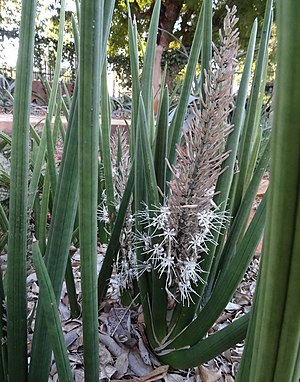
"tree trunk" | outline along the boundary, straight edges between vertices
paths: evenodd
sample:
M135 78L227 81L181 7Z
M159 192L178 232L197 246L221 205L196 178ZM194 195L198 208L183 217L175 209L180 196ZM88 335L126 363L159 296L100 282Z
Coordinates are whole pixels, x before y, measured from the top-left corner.
M170 43L173 39L172 34L176 21L177 21L182 7L183 1L170 0L166 0L161 9L159 26L160 24L160 32L158 36L156 51L155 56L155 62L153 75L154 105L154 111L155 115L157 114L159 102L159 96L162 72L161 68L161 64L162 54L165 49L168 49Z

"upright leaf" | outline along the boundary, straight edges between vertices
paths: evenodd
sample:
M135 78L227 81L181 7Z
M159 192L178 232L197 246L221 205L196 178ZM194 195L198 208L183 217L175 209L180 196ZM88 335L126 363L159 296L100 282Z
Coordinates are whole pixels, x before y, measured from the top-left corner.
M255 297L254 308L247 337L247 345L238 378L239 381L248 382L255 381L278 382L283 380L287 382L298 382L300 374L299 352L300 334L300 306L298 296L300 292L299 276L300 272L300 234L300 140L299 117L300 87L300 25L298 21L300 16L300 3L289 0L283 3L278 3L278 63L276 77L276 95L274 109L274 121L272 135L270 183L270 197L267 208L267 218L261 269L259 279L259 284Z
M78 140L79 148L78 152L79 166L79 229L81 264L82 304L84 351L85 379L92 382L99 381L99 352L98 319L97 276L97 195L98 173L98 150L100 83L101 77L101 59L103 39L103 22L104 0L82 0L80 11L80 45L79 68L79 131Z
M34 38L34 29L36 6L36 0L30 1L23 0L20 33L20 40L17 65L12 139L11 170L10 209L8 249L7 292L7 303L8 367L9 381L27 381L27 312L26 289L26 259L27 237L27 211L29 148L29 120L31 96Z
M246 182L249 178L248 175L251 170L249 167L251 154L257 131L260 127L259 124L265 87L266 75L266 68L268 60L268 45L270 36L270 32L272 24L272 10L273 0L268 0L266 6L262 33L259 50L252 86L247 112L245 120L245 125L242 132L240 145L239 148L239 172L233 195L231 203L232 203L232 214L234 215L239 207L239 204L248 186Z
M68 382L69 381L73 381L72 374L66 347L59 317L57 304L51 281L41 254L38 243L36 241L33 245L33 259L37 274L39 285L39 291L45 314L47 330L48 335L52 345L58 373L60 380Z
M179 142L182 133L181 129L185 118L186 110L188 105L190 93L195 72L199 57L202 44L202 20L202 10L199 15L195 32L191 49L189 59L186 70L186 74L182 86L180 98L177 106L176 111L171 123L169 135L168 146L168 159L171 165L175 164L176 156L176 146ZM170 169L167 173L167 180L171 180L171 172Z
M29 209L32 209L41 173L42 166L44 161L46 146L47 148L47 135L50 136L47 133L51 124L52 118L54 114L56 102L58 87L60 72L62 56L63 42L64 22L65 18L65 0L61 0L60 7L60 16L59 31L57 53L57 57L55 65L54 75L53 82L51 89L48 107L48 111L45 124L45 128L48 124L48 129L46 128L43 131L36 160L33 171L29 187L29 196L28 205ZM53 157L52 160L52 171L53 169Z

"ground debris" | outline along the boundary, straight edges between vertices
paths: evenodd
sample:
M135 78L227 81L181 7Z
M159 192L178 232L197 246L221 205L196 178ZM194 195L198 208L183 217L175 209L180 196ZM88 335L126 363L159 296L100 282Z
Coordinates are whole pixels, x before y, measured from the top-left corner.
M157 381L164 382L233 382L235 378L244 347L244 343L237 344L234 348L229 349L213 360L203 365L187 370L172 370L166 365L161 365L149 349L145 333L142 312L136 306L126 307L121 306L116 295L119 291L112 285L109 290L108 296L99 313L99 321L100 325L99 334L100 356L99 362L101 372L100 381L104 382L109 381L116 382L120 381L147 382ZM81 317L72 320L69 305L69 301L66 286L64 282L59 305L59 311L66 345L75 382L84 381L83 342L82 329L82 321ZM260 256L256 255L250 265L236 293L208 334L212 334L226 326L236 319L250 310L255 289L258 272L259 260ZM32 335L34 328L34 319L39 291L38 282L33 268L27 277L29 331L29 358ZM72 257L72 265L79 304L81 300L80 273L80 254L77 250ZM49 381L58 381L58 376L54 358L52 358L52 362ZM103 260L103 254L99 252L99 258L98 262L100 267Z

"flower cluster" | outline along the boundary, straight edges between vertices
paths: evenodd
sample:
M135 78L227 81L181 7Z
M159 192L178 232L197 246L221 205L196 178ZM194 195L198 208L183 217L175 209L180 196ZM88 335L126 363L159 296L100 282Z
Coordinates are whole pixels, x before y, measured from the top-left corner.
M209 242L213 245L217 244L214 240L214 233L220 231L228 221L229 217L226 211L221 210L212 203L212 192L207 192L206 197L210 199L210 208L203 209L197 205L190 205L176 206L171 204L170 200L166 200L164 205L149 207L145 204L133 215L128 211L120 238L120 248L115 265L114 280L121 289L126 289L131 285L134 279L138 279L145 272L156 271L160 277L165 276L165 288L170 298L181 301L188 304L193 301L193 295L199 282L203 283L203 271L200 264L209 252ZM98 210L98 219L105 224L109 224L109 218L106 194L103 190L101 203ZM136 218L143 224L143 232L136 232L135 225ZM143 258L138 261L136 255L137 247L141 250ZM180 220L179 216L183 217L187 220Z
M109 213L107 204L107 200L106 191L104 190L103 189L101 197L102 196L100 205L98 206L97 215L98 220L104 224L109 224L110 220L109 217Z
M201 265L206 256L210 255L210 249L217 244L217 239L230 218L226 210L225 204L217 206L214 202L215 188L219 175L226 170L223 165L229 154L224 148L228 136L234 127L229 123L233 104L232 85L236 62L238 33L235 27L237 20L235 16L236 8L228 9L220 39L221 43L219 47L214 46L214 51L210 66L205 73L205 81L199 97L201 104L194 112L194 117L177 150L177 161L172 169L173 178L168 185L168 194L162 206L149 206L145 203L133 215L129 209L120 239L120 249L116 263L116 275L119 288L126 288L135 278L139 278L146 272L154 272L165 281L165 288L170 298L189 304L194 300L198 284L203 283L206 275ZM115 187L115 204L117 209L124 191L130 165L128 145L124 137L122 144L115 142L112 146L113 172ZM104 192L99 210L99 218L105 225L109 220L106 197ZM123 147L127 147L122 152L122 160L118 162L117 148Z
M120 243L120 248L115 265L116 271L114 274L115 282L122 290L128 287L136 276L135 240L134 225L134 218L129 208L128 207L127 215L123 226L122 233L119 239ZM113 205L117 214L118 212L129 174L131 164L129 152L129 147L126 134L123 130L118 133L116 131L111 138L111 149L112 171L114 190L114 201ZM109 225L111 223L109 213L107 197L105 189L103 189L101 197L101 201L98 207L97 215L100 222L102 223L109 237L110 234ZM120 152L120 146L122 152Z
M178 224L174 225L177 215L166 205L151 208L146 208L142 211L137 212L137 216L144 224L147 234L138 233L138 239L143 251L145 257L145 261L138 265L138 270L137 275L141 275L142 272L153 270L157 271L159 276L165 275L165 288L169 296L174 299L189 303L193 300L192 295L196 293L194 288L200 282L204 282L202 276L204 272L201 267L201 263L208 252L208 243L216 244L214 240L214 232L221 229L228 220L228 214L214 207L209 210L200 210L195 206L190 206L189 222L194 228L192 231L180 232Z

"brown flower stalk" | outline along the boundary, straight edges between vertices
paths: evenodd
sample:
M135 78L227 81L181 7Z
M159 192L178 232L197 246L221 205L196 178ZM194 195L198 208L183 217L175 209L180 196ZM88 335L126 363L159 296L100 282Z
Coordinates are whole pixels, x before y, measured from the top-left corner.
M224 151L225 143L228 135L232 130L233 126L228 122L233 100L232 91L232 86L236 64L236 60L238 45L238 31L235 27L238 20L235 15L236 7L231 10L227 7L227 14L224 21L223 32L219 31L220 41L220 47L213 45L213 56L208 70L205 74L205 81L200 98L200 107L194 110L194 117L188 131L184 136L182 145L177 150L178 156L176 165L173 169L174 177L170 184L170 195L168 199L172 227L176 232L176 256L183 260L182 257L190 256L196 260L191 245L191 234L199 230L199 214L213 209L212 198L214 194L214 188L221 171L221 165L230 153Z
M130 157L128 139L128 133L124 130L119 130L119 135L117 131L112 135L111 140L111 152L113 175L113 179L115 190L115 195L116 203L119 204L122 198L127 182L131 166L131 161ZM118 159L118 150L121 150L121 160Z
M183 138L183 143L177 150L178 154L177 162L173 169L174 177L170 184L170 193L163 206L146 206L142 211L136 211L140 216L146 228L145 232L135 232L137 238L145 254L145 261L137 264L135 257L135 243L133 218L130 214L125 222L120 241L121 246L117 262L118 285L123 289L131 282L133 277L139 277L143 272L155 269L160 276L165 275L165 288L170 298L180 299L184 303L188 304L193 300L194 286L203 281L202 276L201 262L204 254L208 254L208 242L214 243L214 231L219 230L228 218L227 213L219 210L213 202L216 182L222 170L222 164L229 154L224 149L227 138L233 127L228 121L233 99L231 92L235 68L238 43L238 33L235 27L237 20L235 16L236 8L231 9L227 8L227 15L224 21L223 33L220 32L220 47L213 46L213 56L209 68L205 74L205 80L200 99L200 107L194 110L194 117L188 131ZM123 194L130 166L129 153L123 153L122 163L117 164L117 140L112 145L112 153L116 194L116 202Z

